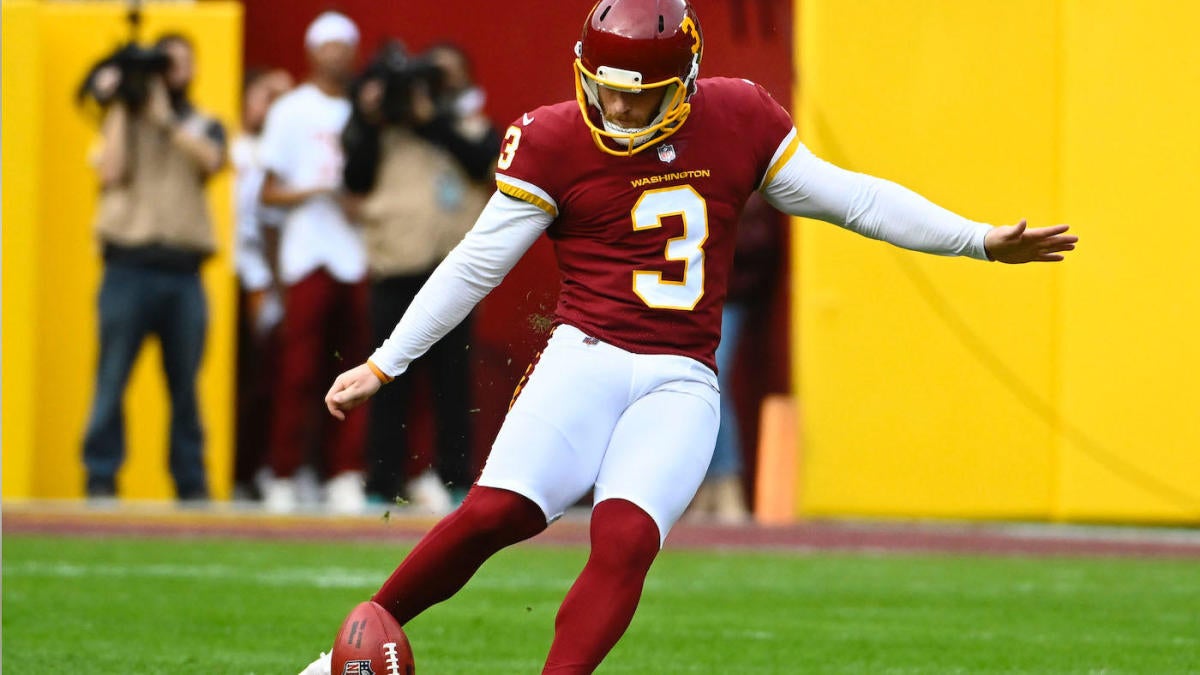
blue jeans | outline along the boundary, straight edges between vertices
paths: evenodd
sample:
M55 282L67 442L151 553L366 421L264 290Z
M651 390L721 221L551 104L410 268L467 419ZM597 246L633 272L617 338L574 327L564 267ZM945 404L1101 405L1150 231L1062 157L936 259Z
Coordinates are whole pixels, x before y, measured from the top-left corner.
M711 480L740 475L743 466L740 433L733 396L733 365L740 340L745 309L736 303L726 302L722 316L722 337L715 354L718 371L718 381L721 393L720 402L720 424L713 456L705 478Z
M204 346L207 324L207 305L198 275L111 263L105 269L98 300L100 345L95 395L84 441L84 454L89 493L112 493L117 472L125 457L125 434L122 402L130 371L147 335L157 335L161 344L162 360L171 402L169 466L178 496L183 499L206 498L208 491L203 456L203 437L194 385Z

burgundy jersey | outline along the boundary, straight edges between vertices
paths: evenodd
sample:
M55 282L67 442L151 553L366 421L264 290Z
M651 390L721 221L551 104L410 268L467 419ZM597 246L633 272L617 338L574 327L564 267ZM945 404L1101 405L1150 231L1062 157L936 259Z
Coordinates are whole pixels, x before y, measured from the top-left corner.
M597 148L574 100L528 112L508 130L498 166L497 183L502 192L538 205L556 217L547 232L554 244L562 281L555 321L572 325L585 333L637 354L679 354L699 360L715 370L714 352L720 339L721 313L734 252L736 224L745 201L764 179L775 152L794 127L789 116L762 87L741 79L711 78L699 80L689 116L677 132L633 156L613 156Z

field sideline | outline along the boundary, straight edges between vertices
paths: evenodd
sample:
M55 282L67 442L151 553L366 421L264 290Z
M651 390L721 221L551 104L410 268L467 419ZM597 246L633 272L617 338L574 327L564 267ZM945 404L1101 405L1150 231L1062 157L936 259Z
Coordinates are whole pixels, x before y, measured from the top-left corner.
M733 549L868 552L928 552L1018 555L1080 555L1200 558L1200 529L989 522L824 520L802 522L788 526L753 526L735 527L681 523L671 532L666 549ZM314 513L283 516L266 515L252 505L231 503L202 508L180 508L171 503L149 502L91 505L85 502L48 500L5 503L2 510L3 534L247 538L336 541L414 541L437 521L402 508L380 509L379 515L336 517ZM530 543L557 545L585 545L587 541L586 511L576 509Z
M899 523L823 522L780 528L679 526L651 573L640 613L600 673L1200 673L1200 531L1177 529ZM399 512L384 518L268 517L251 510L225 507L196 511L147 504L95 509L76 504L5 504L3 515L4 660L10 673L42 672L69 654L76 672L258 675L296 672L329 642L344 611L373 591L431 520ZM586 520L576 515L554 525L541 538L498 554L459 595L408 625L421 673L537 673L549 644L556 606L586 557Z

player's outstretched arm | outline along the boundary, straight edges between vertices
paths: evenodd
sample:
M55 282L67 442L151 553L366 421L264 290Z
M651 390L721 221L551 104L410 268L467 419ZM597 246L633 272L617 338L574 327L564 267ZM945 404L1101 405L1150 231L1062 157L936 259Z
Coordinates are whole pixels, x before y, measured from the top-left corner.
M984 245L990 259L1004 263L1015 264L1031 262L1056 262L1064 259L1063 252L1073 250L1078 240L1077 236L1066 234L1070 226L1064 225L1036 228L1027 228L1026 220L1022 219L1017 225L995 227L985 236Z
M1066 234L1068 227L1064 225L1028 229L1024 220L1015 225L997 227L968 220L891 181L846 170L817 158L805 147L789 135L794 152L782 152L781 164L773 168L761 189L768 202L786 213L830 222L867 237L888 242L906 249L941 255L958 255L1007 263L1050 262L1063 260L1063 253L1075 247L1078 237Z
M325 403L331 415L340 420L344 421L346 412L363 404L380 389L382 382L368 364L364 363L339 375L325 397Z

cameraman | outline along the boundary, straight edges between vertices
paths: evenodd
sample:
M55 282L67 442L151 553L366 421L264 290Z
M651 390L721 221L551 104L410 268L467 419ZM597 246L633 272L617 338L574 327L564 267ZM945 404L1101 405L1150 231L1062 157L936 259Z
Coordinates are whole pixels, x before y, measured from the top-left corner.
M188 99L187 90L193 78L193 49L189 39L176 33L161 37L151 51L130 46L94 71L87 83L91 97L105 106L101 144L93 161L102 187L95 226L102 250L105 270L99 296L100 349L95 395L84 441L88 497L116 497L115 477L124 457L123 393L131 368L147 334L158 335L171 403L169 466L179 500L206 500L209 494L203 456L203 437L195 391L195 379L203 351L207 324L207 306L199 275L200 264L215 251L215 239L205 197L205 182L224 165L226 138L221 123L197 110Z
M345 186L366 238L371 282L371 317L377 343L386 338L433 270L472 226L491 191L490 177L500 146L499 136L481 112L483 94L473 87L461 51L445 46L424 57L410 57L394 42L373 59L351 94L355 110L342 138L346 151ZM434 419L436 470L427 466L404 490L410 502L427 511L445 514L472 481L470 461L471 441L469 347L471 328L467 319L436 344L416 370L429 369ZM410 372L382 391L368 422L368 493L372 498L390 501L401 491L404 458L409 457L406 425L415 374Z

